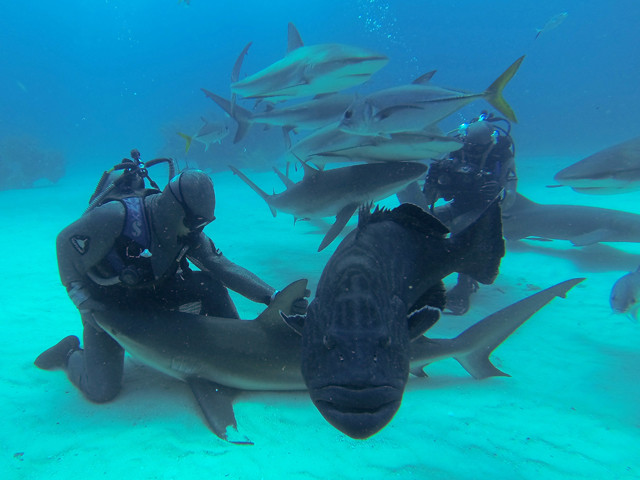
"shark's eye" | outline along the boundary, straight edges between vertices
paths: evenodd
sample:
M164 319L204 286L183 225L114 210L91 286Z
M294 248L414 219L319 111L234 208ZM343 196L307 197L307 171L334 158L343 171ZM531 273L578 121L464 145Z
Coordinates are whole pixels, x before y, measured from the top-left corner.
M349 119L352 117L353 112L350 110L346 110L344 114L344 118Z

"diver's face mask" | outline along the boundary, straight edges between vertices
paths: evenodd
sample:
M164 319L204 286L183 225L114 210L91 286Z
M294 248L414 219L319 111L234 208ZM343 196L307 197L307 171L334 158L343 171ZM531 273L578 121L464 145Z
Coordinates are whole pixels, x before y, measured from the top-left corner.
M209 178L202 171L198 174L191 172L183 172L172 179L169 184L170 189L175 198L182 208L184 212L183 223L184 227L191 232L201 232L205 226L215 220L214 210L215 206L215 197L212 184Z

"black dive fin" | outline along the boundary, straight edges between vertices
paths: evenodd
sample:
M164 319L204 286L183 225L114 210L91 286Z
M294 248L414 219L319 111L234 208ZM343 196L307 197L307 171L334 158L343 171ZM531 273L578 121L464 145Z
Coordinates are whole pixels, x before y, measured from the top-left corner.
M200 406L208 425L215 434L222 439L231 443L246 445L254 445L251 441L238 432L237 425L233 409L232 402L239 392L238 390L222 386L211 381L196 377L193 377L186 380Z

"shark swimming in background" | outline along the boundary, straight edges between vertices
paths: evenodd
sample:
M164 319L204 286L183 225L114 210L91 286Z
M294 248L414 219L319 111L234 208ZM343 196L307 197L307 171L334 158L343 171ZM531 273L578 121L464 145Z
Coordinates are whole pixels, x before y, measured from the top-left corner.
M360 135L371 135L388 136L394 133L417 131L437 123L466 105L478 99L484 99L511 121L516 122L516 115L502 95L502 91L518 70L524 58L523 55L511 65L483 92L475 93L435 86L429 82L430 76L421 76L411 84L384 89L357 99L344 113L339 128L347 132Z
M321 171L315 169L307 164L303 163L304 175L300 182L295 183L274 168L279 177L286 186L286 191L270 195L265 192L235 167L229 166L231 170L264 199L275 218L277 210L292 214L295 219L312 219L335 216L336 220L323 239L318 249L320 251L330 244L340 233L354 213L361 205L377 201L392 195L409 183L424 176L427 170L425 165L415 162L388 162L356 165Z
M319 168L323 168L328 163L349 161L354 162L367 162L428 161L461 148L464 142L451 136L446 136L438 129L432 126L420 131L392 134L388 137L356 135L340 130L335 123L314 132L293 145L286 154L290 161L298 160L303 161L309 161Z
M571 187L575 192L590 194L614 194L640 190L640 136L627 141L611 146L587 157L561 170L553 177L559 185Z
M530 237L550 239L568 240L575 246L591 245L600 242L640 242L640 215L628 212L589 206L557 204L553 205L536 203L518 193L515 202L508 210L503 213L503 229L505 238L509 240L518 240Z
M200 117L204 124L195 134L191 136L181 132L177 133L186 140L185 152L186 154L189 150L193 141L197 141L205 145L205 151L207 151L212 143L220 143L229 133L229 128L224 122L209 122L205 117Z
M637 323L639 321L638 316L640 309L640 267L635 271L626 274L616 281L612 288L610 295L610 305L612 310L616 313L626 314L631 320Z
M238 142L246 135L253 124L259 124L282 127L287 134L291 129L302 130L311 130L320 128L339 120L345 110L354 100L354 94L333 93L316 96L311 100L297 103L287 106L268 109L262 112L253 113L226 99L203 88L205 95L217 104L238 123L234 143Z
M289 22L288 29L288 50L285 57L260 71L247 77L231 83L231 92L244 98L267 99L277 101L335 92L364 83L376 72L388 63L388 57L360 47L342 44L322 44L305 46L295 26Z
M483 320L452 340L426 338L422 335L436 323L446 302L442 278L456 271L466 273L482 283L492 283L497 276L500 261L505 251L501 232L499 204L495 201L476 222L459 234L446 238L447 228L434 217L413 204L403 204L392 210L361 210L358 227L341 242L323 270L315 297L309 306L306 316L282 316L302 337L302 373L313 403L328 422L350 437L362 439L377 433L392 419L400 406L409 373L425 377L422 369L434 359L453 357L476 379L505 374L490 363L489 354L521 324L555 296L562 296L581 279L565 282L519 302Z

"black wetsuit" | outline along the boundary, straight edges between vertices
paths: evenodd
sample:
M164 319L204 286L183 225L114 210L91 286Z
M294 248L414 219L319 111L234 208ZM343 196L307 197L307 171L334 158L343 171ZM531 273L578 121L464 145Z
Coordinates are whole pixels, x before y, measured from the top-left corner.
M122 202L114 201L95 208L67 227L57 237L58 262L61 279L80 311L84 328L83 337L83 349L74 350L67 359L66 370L71 381L93 402L105 402L114 398L120 391L123 372L124 349L98 326L88 305L97 304L114 315L119 310L134 311L138 309L146 311L180 310L229 318L238 318L238 313L226 287L231 288L252 300L268 304L274 289L250 272L225 258L203 232L196 232L179 237L162 225L154 225L151 213L157 204L151 195L144 200L147 221L152 233L148 250L134 246L129 238L123 238L126 222L126 210ZM123 268L134 265L138 278L117 281L118 277L125 278L122 274ZM157 259L160 270L152 268L152 262L144 260L144 254L153 259ZM187 258L197 265L202 271L193 271L188 267ZM83 298L74 300L74 289L80 291ZM114 255L122 260L123 265L115 266ZM165 236L158 236L155 230L161 230Z

